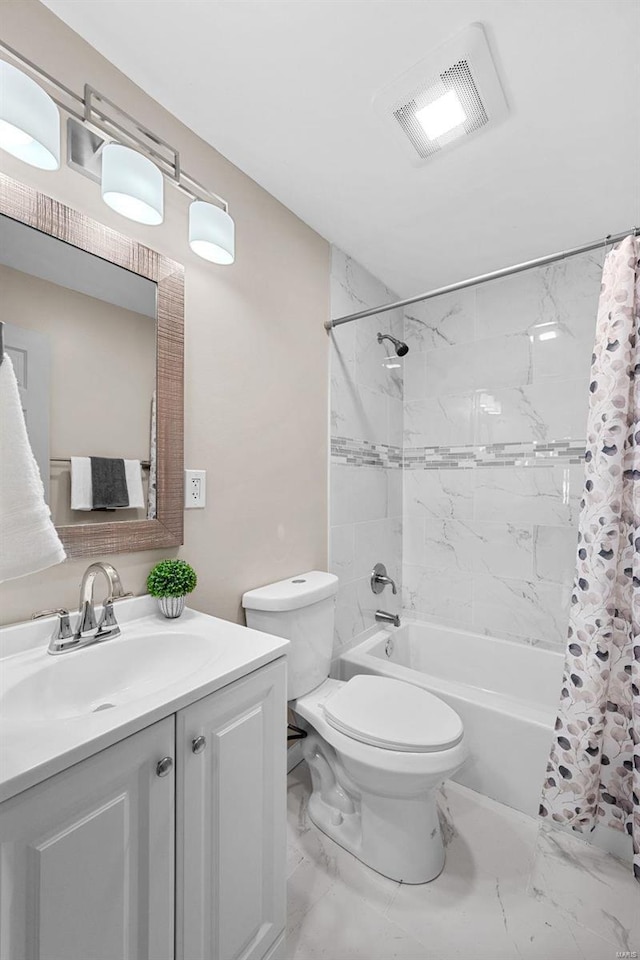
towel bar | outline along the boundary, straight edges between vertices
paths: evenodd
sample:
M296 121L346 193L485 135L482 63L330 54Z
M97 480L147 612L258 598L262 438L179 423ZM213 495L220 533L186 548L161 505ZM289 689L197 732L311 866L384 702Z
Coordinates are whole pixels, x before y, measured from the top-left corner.
M71 460L70 458L50 458L50 463L62 464L66 463L70 464ZM141 460L140 462L142 469L150 469L150 461L146 460Z

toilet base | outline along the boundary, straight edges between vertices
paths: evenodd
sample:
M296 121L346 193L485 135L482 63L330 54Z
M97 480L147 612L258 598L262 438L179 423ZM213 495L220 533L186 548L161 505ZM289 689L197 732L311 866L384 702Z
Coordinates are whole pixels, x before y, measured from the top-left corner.
M431 789L411 798L382 797L355 787L340 768L335 751L313 732L304 742L304 757L310 768L313 789L308 806L309 817L319 829L368 866L392 880L412 884L424 883L435 879L443 870L445 855L435 799L436 782Z

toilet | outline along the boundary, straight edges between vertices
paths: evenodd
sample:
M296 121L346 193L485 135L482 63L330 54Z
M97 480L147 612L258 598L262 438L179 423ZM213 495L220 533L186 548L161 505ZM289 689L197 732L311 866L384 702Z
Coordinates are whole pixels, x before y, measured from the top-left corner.
M288 698L291 709L307 723L308 735L303 741L303 755L310 768L312 784L308 813L317 827L368 866L394 880L417 885L436 878L444 866L445 855L435 799L436 788L459 769L467 756L462 720L450 706L420 687L392 678L360 674L345 682L329 678L338 578L326 572L312 571L244 593L243 600L248 627L288 639Z

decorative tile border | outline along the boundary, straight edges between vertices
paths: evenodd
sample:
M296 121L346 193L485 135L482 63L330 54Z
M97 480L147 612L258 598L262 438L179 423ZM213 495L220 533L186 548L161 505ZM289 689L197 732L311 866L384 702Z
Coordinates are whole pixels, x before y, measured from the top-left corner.
M403 452L402 447L371 443L367 441L341 437L331 437L331 453L332 459L351 465L401 469L403 464Z
M584 460L585 440L569 439L542 443L534 441L462 446L434 446L405 448L403 461L405 469L460 469L480 467L525 466L548 466L553 463L581 464Z
M358 466L370 466L386 468L423 469L467 469L479 467L504 467L508 466L547 467L554 463L579 464L584 462L585 440L568 439L541 443L534 441L478 445L409 447L404 449L400 447L341 437L331 437L331 455L335 461Z

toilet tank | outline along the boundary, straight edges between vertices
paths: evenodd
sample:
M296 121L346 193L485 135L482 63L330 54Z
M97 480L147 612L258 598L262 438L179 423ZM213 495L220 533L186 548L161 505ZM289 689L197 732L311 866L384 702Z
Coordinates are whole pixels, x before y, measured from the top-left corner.
M338 586L338 577L321 571L312 571L246 592L242 600L248 627L290 640L288 655L288 701L302 696L321 684L329 675L333 641L335 605Z

